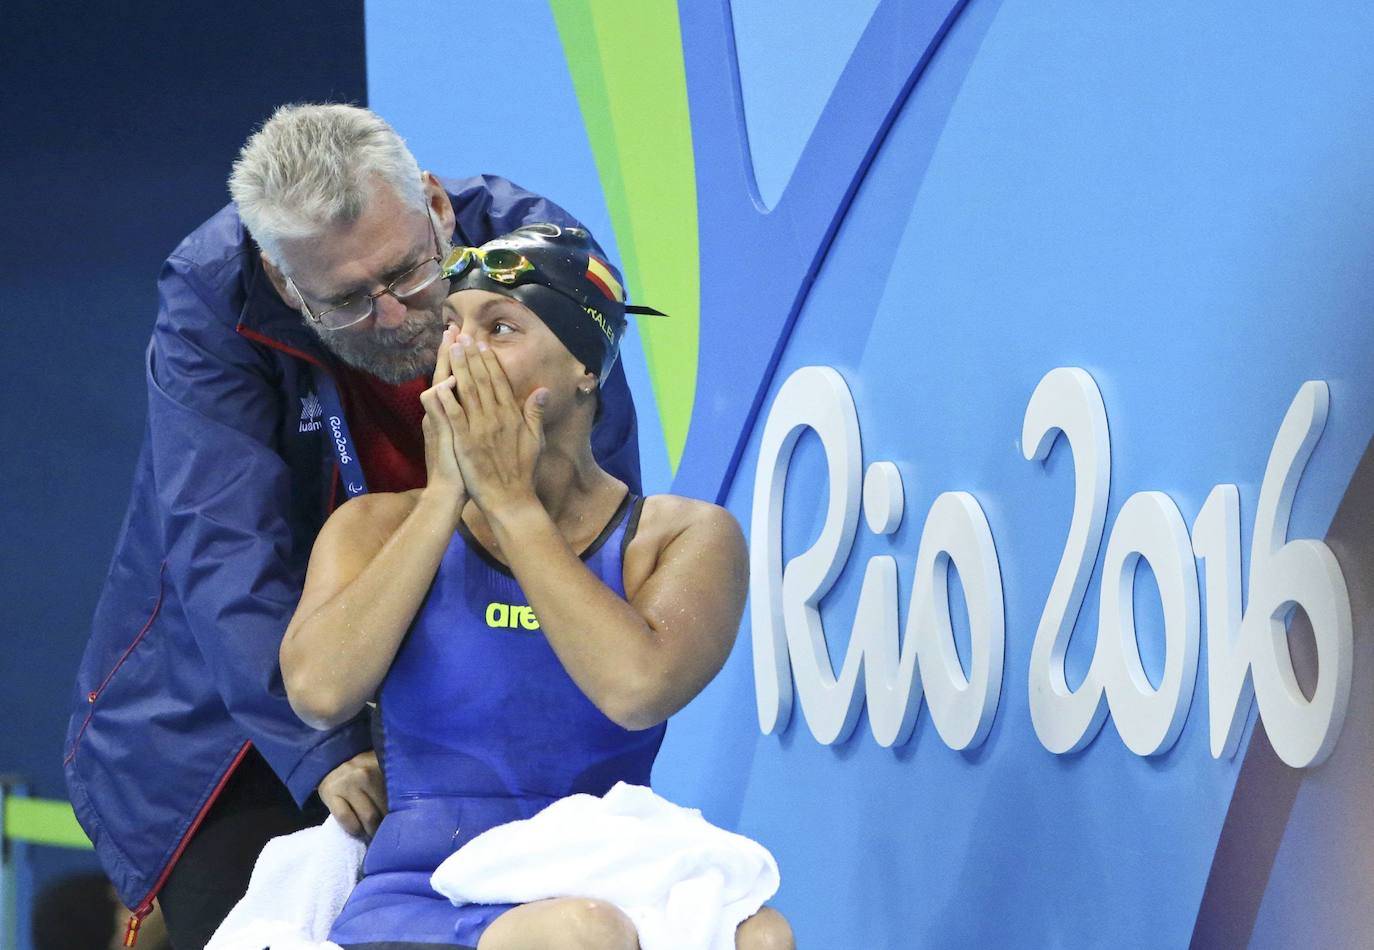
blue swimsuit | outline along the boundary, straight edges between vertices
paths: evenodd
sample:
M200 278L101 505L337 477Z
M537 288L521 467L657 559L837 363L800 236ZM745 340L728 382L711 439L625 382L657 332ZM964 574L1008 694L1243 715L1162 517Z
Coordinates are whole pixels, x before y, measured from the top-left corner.
M328 937L349 950L474 947L487 926L512 905L470 905L456 908L430 888L429 876L444 859L476 835L499 824L530 817L555 800L575 793L605 794L618 780L646 786L666 726L627 732L602 714L573 682L538 628L538 622L512 574L461 528L444 555L434 581L382 685L378 699L383 736L379 750L384 766L389 809L368 849L361 879ZM585 563L611 590L623 597L622 563L624 550L636 530L643 499L627 497L596 541L581 555Z

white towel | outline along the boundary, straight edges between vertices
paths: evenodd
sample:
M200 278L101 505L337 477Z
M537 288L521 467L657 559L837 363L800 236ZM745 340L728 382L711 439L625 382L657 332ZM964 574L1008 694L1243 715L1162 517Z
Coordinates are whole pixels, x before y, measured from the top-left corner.
M431 878L432 887L455 903L523 903L552 897L575 896L607 901L621 908L637 926L641 950L733 950L735 929L777 891L779 876L775 858L759 843L710 825L697 810L676 806L643 787L619 783L602 798L581 794L558 800L530 819L508 823L482 833L444 861Z
M205 950L261 950L269 946L274 950L340 950L326 939L333 923L360 877L366 843L348 834L331 815L321 826L272 839L264 848L255 865L247 891L215 933Z

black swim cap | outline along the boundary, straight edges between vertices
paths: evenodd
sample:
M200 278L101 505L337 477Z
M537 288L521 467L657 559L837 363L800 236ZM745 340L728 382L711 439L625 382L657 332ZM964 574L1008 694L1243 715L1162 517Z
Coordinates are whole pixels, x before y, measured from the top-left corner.
M653 308L626 305L622 279L617 269L599 256L587 230L539 222L524 226L476 248L455 248L444 263L444 276L452 279L450 293L466 289L486 290L515 299L531 309L552 331L575 358L602 380L614 364L627 323L625 312L659 314Z

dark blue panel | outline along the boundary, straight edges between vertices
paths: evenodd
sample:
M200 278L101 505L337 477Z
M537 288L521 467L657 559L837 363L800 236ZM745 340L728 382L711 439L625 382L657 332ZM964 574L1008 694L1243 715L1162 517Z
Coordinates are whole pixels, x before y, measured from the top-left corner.
M253 127L281 102L330 98L364 103L366 96L361 0L318 0L286 4L233 4L196 0L106 4L8 0L0 11L0 121L6 140L0 151L0 260L4 260L4 343L0 350L0 399L4 406L1 524L4 620L0 664L0 720L10 726L0 748L0 770L24 773L39 796L65 797L59 758L75 671L124 507L141 432L144 403L141 357L154 317L154 284L162 259L184 234L226 201L229 164ZM39 882L73 863L73 856L35 848Z

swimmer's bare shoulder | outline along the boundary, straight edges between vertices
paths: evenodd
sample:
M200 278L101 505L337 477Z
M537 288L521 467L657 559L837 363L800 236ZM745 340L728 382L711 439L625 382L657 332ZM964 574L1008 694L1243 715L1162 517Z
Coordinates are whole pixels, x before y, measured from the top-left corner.
M421 489L400 492L382 492L360 495L344 503L330 515L316 540L307 574L307 588L327 587L331 592L360 572L397 530L419 502Z
M361 545L378 548L391 536L419 502L422 489L399 492L376 492L357 496L338 508L327 521L324 531L350 538Z
M734 516L724 508L708 502L676 495L660 494L645 498L636 533L627 548L622 569L627 599L633 603L645 592L646 582L652 580L692 590L704 586L710 588L716 601L736 616L741 612L748 585L748 555L742 531Z

